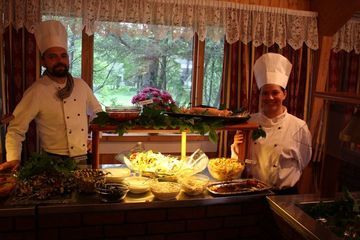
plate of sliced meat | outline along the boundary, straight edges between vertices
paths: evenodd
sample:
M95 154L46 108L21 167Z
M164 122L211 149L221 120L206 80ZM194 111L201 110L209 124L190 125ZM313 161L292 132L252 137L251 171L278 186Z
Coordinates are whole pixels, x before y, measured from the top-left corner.
M207 186L207 190L211 193L217 195L231 195L244 194L255 193L269 190L272 188L271 187L259 180L252 178L254 179L241 179L229 181L218 182L212 183Z

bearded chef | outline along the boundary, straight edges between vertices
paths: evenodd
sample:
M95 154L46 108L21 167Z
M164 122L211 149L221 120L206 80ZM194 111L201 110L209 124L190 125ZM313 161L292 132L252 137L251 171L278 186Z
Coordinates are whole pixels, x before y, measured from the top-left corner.
M274 188L275 192L282 194L291 194L298 193L295 185L299 180L303 170L310 161L312 151L311 144L311 135L307 125L304 121L288 113L286 107L282 104L287 95L286 87L292 67L292 65L287 58L279 54L273 53L266 53L257 60L254 65L254 74L258 88L260 89L260 112L251 115L250 120L259 124L266 133L266 137L250 142L250 163L246 167L248 176L256 178L265 182ZM243 134L238 131L234 138L234 142L231 146L233 158L237 158L237 154L239 151L239 143L242 143Z
M69 71L69 58L67 50L67 33L64 26L58 21L51 20L39 23L35 31L35 38L41 54L41 63L45 70L41 78L26 90L21 100L13 112L14 119L10 121L6 136L6 162L0 165L0 170L7 168L15 169L19 166L21 157L22 145L30 123L34 118L39 135L41 149L50 154L62 157L69 157L81 159L87 152L88 124L88 115L91 118L95 116L97 112L102 111L101 106L95 97L89 86L81 79L77 78L73 78Z

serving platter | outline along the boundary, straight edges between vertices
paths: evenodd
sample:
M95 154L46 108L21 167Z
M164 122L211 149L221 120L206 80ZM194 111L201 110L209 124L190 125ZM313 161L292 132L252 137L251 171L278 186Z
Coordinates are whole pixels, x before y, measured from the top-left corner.
M212 183L207 186L207 190L211 193L215 195L233 195L244 194L255 193L270 190L271 188L270 186L263 182L257 179L252 178L250 179L241 179L229 181L218 182Z
M190 118L197 118L205 120L220 120L224 122L229 124L232 123L243 123L249 120L250 119L250 115L238 115L222 116L210 115L198 114L180 113L170 112L166 112L167 115L175 117Z

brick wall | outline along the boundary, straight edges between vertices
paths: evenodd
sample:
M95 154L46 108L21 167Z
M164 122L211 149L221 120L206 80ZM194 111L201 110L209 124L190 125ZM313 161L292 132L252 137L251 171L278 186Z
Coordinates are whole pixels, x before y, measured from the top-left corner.
M36 239L35 227L36 223L35 215L22 215L18 216L0 216L0 239L3 240L11 239L15 240L19 239L28 240Z
M109 207L102 210L91 208L71 211L67 209L62 212L60 208L53 212L48 210L42 211L44 207L40 206L37 212L36 219L23 217L19 219L15 217L8 219L1 219L1 239L49 239L53 240L62 239L118 239L135 240L148 239L171 240L184 239L189 240L194 239L198 240L225 239L279 239L276 227L265 199L260 199L235 203L188 207L166 207L135 209L118 209Z

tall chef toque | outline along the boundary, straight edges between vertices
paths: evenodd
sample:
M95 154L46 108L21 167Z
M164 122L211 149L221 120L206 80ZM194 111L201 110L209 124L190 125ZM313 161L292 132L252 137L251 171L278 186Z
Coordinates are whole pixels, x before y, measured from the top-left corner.
M61 47L67 50L67 33L65 27L58 21L53 20L50 20L41 22L36 26L35 31L35 37L36 41L42 55L48 49L52 47Z
M289 78L292 67L292 65L288 59L280 54L274 53L266 53L257 60L254 65L254 73L257 85L259 89L266 84L275 84L280 86L285 89Z

